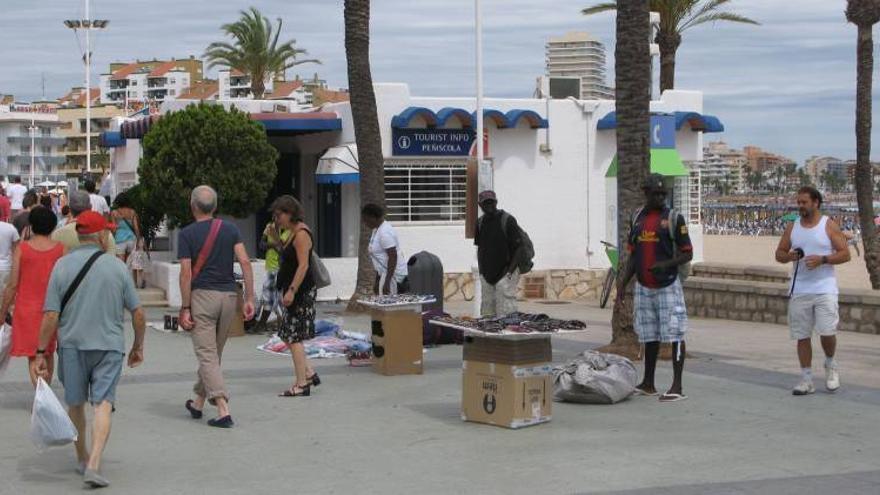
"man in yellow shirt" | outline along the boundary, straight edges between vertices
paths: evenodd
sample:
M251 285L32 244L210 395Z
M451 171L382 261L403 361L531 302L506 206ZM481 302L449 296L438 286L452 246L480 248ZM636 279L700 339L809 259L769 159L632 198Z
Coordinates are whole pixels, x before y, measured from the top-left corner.
M263 284L261 299L261 311L259 321L251 333L261 333L266 331L266 324L271 313L278 308L281 300L281 295L276 288L276 279L280 264L280 252L290 236L290 230L278 230L273 221L265 227L261 240L261 247L266 251L265 258L266 278Z
M59 228L54 231L51 237L54 240L62 243L68 252L80 246L79 237L76 228L76 223L75 218L85 211L91 211L91 202L89 194L83 191L80 190L71 192L68 205L75 220L67 222L64 226ZM115 256L116 254L116 245L112 235L108 239L105 251Z

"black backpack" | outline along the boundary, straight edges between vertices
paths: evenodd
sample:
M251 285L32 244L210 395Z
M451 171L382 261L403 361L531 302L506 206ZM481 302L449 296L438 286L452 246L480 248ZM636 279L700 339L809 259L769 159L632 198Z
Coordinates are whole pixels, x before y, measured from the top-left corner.
M534 267L533 261L535 256L535 251L533 243L528 234L520 226L519 230L520 234L520 244L522 248L521 258L517 265L521 275L531 272ZM502 231L506 238L508 235L507 231L509 220L513 217L502 209L501 216ZM482 223L482 216L480 219L480 226Z

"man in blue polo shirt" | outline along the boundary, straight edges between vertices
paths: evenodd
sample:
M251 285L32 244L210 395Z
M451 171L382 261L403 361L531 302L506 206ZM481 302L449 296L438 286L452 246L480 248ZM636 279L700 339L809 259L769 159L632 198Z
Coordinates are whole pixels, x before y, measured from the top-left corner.
M59 377L64 387L65 401L69 407L68 414L79 432L75 447L79 465L77 469L87 487L98 488L109 486L109 481L99 474L101 459L110 432L112 406L115 400L115 391L122 371L125 343L123 328L125 310L131 311L135 336L128 358L129 368L139 366L143 360L145 319L133 281L125 264L117 258L103 253L108 245L112 226L98 213L87 211L78 216L76 225L80 246L59 260L54 267L48 284L36 360L37 371L44 377L48 371L44 355L46 347L57 330L58 337ZM91 453L86 449L85 404L88 400L94 408ZM65 295L90 259L100 252L65 305Z

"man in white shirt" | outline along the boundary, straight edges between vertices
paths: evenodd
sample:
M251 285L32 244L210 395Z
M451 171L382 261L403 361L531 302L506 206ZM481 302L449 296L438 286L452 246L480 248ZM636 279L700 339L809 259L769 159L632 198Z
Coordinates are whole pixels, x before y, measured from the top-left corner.
M91 206L91 210L102 215L109 219L110 209L105 198L96 193L96 185L94 181L90 180L86 180L84 183L84 188L89 195Z
M373 230L369 246L370 256L377 274L377 280L375 288L377 294L384 295L396 295L408 274L407 260L402 253L396 233L390 223L384 220L384 211L379 205L369 204L362 209L362 218L365 225Z
M8 187L7 194L11 203L11 218L23 209L23 200L27 190L25 186L21 184L21 177L15 177L12 184Z
M9 223L5 222L0 222L0 292L5 288L12 266L12 256L16 246L20 239L17 229Z

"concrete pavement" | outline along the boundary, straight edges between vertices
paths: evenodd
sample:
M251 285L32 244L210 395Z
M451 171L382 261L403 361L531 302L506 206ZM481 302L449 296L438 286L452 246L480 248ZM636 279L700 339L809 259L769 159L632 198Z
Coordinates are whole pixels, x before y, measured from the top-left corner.
M835 395L823 393L821 360L815 360L818 394L803 398L791 397L790 388L798 378L794 348L782 326L712 320L692 320L684 389L692 399L679 404L659 404L655 398L635 398L613 406L554 404L552 423L515 431L460 421L459 411L461 387L461 348L456 346L428 349L424 376L380 377L366 368L349 368L343 359L314 361L325 383L309 398L285 399L275 395L291 383L291 368L288 358L266 355L254 349L265 337L241 337L229 342L224 360L236 428L220 432L190 418L183 407L193 383L195 364L188 336L148 332L145 366L124 372L104 472L113 484L105 493L143 494L200 493L374 493L557 494L562 493L711 494L880 494L880 378L880 337L842 333L839 352L844 388ZM27 436L32 395L23 360L14 360L0 384L0 490L2 494L57 494L81 490L71 447L37 453ZM588 304L546 305L531 303L523 309L588 320L590 330L577 338L554 338L554 362L566 361L582 350L608 342L610 312ZM345 317L345 328L366 332L368 323L365 317ZM657 387L667 387L672 378L669 363L660 364ZM468 309L459 304L453 313Z

